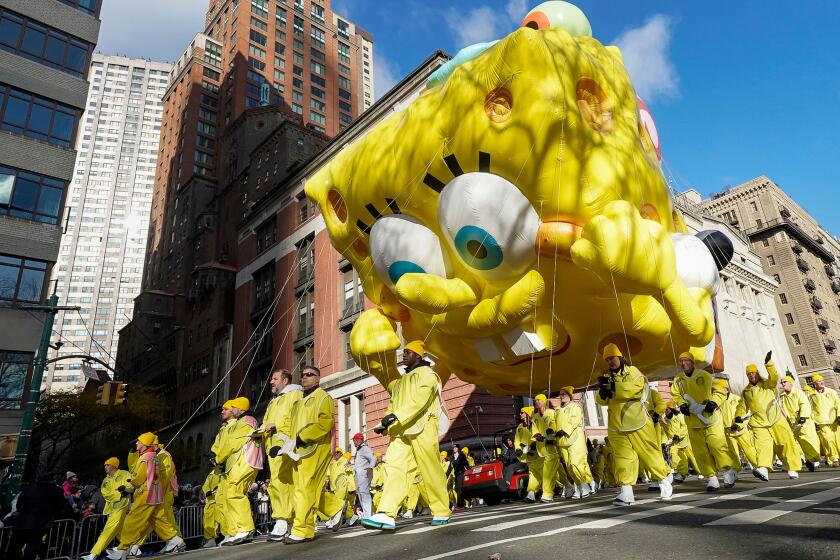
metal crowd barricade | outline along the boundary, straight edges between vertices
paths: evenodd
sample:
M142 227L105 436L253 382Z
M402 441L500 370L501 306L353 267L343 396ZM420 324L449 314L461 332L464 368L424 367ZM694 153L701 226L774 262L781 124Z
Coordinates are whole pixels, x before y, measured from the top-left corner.
M83 518L78 525L76 540L76 544L74 550L74 556L78 557L89 553L103 529L107 521L107 515L96 514Z
M204 507L200 505L184 506L177 511L176 516L184 540L203 536L203 515Z
M252 501L251 504L252 516L256 530L261 533L268 533L272 528L274 521L271 514L270 502L266 500L267 501Z
M77 523L72 519L63 519L54 521L49 531L45 542L46 548L46 558L43 560L65 559L70 560L75 558L76 547Z

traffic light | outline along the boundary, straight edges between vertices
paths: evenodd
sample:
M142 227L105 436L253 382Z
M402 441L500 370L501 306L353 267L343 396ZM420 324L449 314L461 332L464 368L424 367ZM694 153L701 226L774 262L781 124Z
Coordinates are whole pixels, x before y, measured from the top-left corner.
M125 397L127 389L127 385L124 383L114 383L115 386L113 404L116 405L122 405L125 401Z
M100 405L109 405L110 403L111 386L110 382L104 382L97 390L97 394L96 403Z

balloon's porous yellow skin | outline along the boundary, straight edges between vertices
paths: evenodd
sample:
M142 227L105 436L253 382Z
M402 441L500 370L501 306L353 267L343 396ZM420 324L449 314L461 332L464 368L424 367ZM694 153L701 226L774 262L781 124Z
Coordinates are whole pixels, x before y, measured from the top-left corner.
M498 394L531 394L542 390L591 385L605 366L599 352L609 341L618 345L627 359L647 374L676 369L676 355L690 347L700 367L713 358L715 333L712 299L720 279L707 250L688 234L673 206L655 147L640 114L636 95L618 50L587 36L574 37L563 29L522 27L457 67L442 84L428 88L408 106L373 127L366 135L347 146L305 184L306 194L320 206L332 243L358 271L366 296L376 305L358 317L351 334L351 349L357 363L385 385L398 375L395 352L403 341L423 339L444 382L450 373Z

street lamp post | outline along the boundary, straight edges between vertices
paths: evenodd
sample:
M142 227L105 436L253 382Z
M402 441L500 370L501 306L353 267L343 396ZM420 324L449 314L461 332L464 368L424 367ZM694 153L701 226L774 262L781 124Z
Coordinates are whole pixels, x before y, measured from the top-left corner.
M42 311L46 314L40 343L34 363L34 369L31 381L27 404L25 409L16 449L15 459L10 471L10 474L3 486L3 503L8 505L20 488L30 441L35 412L40 398L40 389L44 370L47 363L47 355L55 316L59 311L68 310L80 310L79 306L58 306L58 297L54 292L45 305L20 306L21 310Z

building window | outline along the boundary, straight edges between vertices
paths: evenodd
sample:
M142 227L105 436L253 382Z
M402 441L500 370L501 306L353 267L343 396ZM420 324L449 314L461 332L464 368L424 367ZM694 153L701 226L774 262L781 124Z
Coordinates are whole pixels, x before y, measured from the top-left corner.
M252 13L253 13L260 17L267 18L268 14L268 0L251 0L252 9Z
M352 122L352 118L351 116L344 113L339 113L339 117L340 121L344 123L348 123L348 124Z
M204 67L202 71L203 71L203 76L204 76L213 80L218 81L220 78L220 73L216 71L206 67Z
M311 94L315 96L323 99L326 96L325 91L313 85L314 86L310 86L310 88Z
M323 52L318 50L313 47L310 50L312 58L315 59L322 61L322 62L326 60L326 56Z
M800 355L798 356L801 367L802 366L807 366L808 364L807 360L805 355Z
M216 130L215 126L199 121L197 123L197 130L200 132L211 135L215 135Z
M323 23L325 21L324 16L325 12L323 7L316 4L312 2L311 9L311 17Z
M310 107L314 109L319 111L326 112L326 104L317 100L313 98L314 99L310 99Z
M792 325L795 323L794 320L794 319L791 313L786 313L785 315L786 321L788 325Z
M311 28L311 37L313 46L317 48L324 49L325 47L325 34L323 30L313 25ZM313 3L313 8L315 7Z
M797 346L801 345L801 341L799 335L795 333L791 335L795 346Z
M12 352L0 352L0 409L7 410L20 409L23 393L34 356L32 353Z
M337 21L338 33L343 37L349 39L349 26L348 22L338 19Z
M253 29L249 30L249 36L250 40L259 45L265 46L267 42L267 36Z
M285 9L277 7L276 16L276 26L285 28L287 21L287 13Z
M53 28L30 20L5 9L0 12L0 48L66 73L81 78L85 77L93 45L72 37Z
M320 123L321 124L325 124L326 120L326 117L314 111L310 111L310 119L314 122Z
M780 278L779 274L774 274L773 276L774 280L778 283L780 283Z
M344 347L344 370L355 368L356 364L352 355L350 340L350 330L346 330L342 332Z
M351 74L351 70L348 66L341 64L338 65L339 71L341 73L349 76Z
M257 251L259 254L275 244L276 240L276 219L272 217L256 228L256 237Z
M787 304L788 302L787 298L785 293L781 293L779 294L780 302L783 304Z
M57 224L63 196L67 183L58 179L14 169L8 167L0 166L0 213L50 224Z
M302 224L314 215L314 210L313 206L311 202L308 198L304 197L299 199L299 223Z
M313 335L315 330L315 300L314 291L310 289L303 292L298 300L298 318L297 339L301 339Z
M294 112L302 115L303 113L303 107L300 105L296 103L292 103L291 107L293 111Z
M769 247L770 243L768 238L764 238L762 241L763 246L765 247Z
M320 75L324 75L325 73L325 67L324 65L314 61L312 61L311 64L311 71Z
M17 303L39 303L42 299L48 262L4 255L0 255L0 306L13 306Z
M260 20L253 17L251 17L250 22L251 26L263 31L267 31L268 27L268 25L264 22Z
M757 210L757 204L755 201L751 201L750 204L751 210L754 212L758 211Z
M304 21L303 19L297 16L294 16L294 25L293 23L294 30L293 32L295 37L302 38L305 36Z
M295 368L300 374L300 370L307 366L314 365L314 347L312 343L296 348L295 349Z
M348 79L341 76L338 77L339 85L340 87L346 89L351 89L351 81Z
M252 44L249 44L249 54L257 57L263 59L266 57L266 51Z
M255 299L254 308L255 311L262 310L271 304L274 298L275 286L275 275L276 277L274 262L272 262L255 272L253 278Z
M98 16L98 8L101 0L58 0L61 2L77 9L78 10L93 16Z
M307 282L311 279L314 265L314 249L312 241L304 241L298 249L298 266L299 270L298 275L298 285L303 284Z
M344 286L343 305L343 314L348 315L362 311L364 304L364 298L361 281L355 269L351 268L342 273L342 281Z
M248 65L253 68L261 72L265 70L266 66L265 63L249 56L248 61Z
M339 61L346 64L350 64L351 61L350 56L350 46L340 41L339 40L338 47Z
M768 255L767 259L768 263L768 265L772 266L776 264L775 261L775 259L773 255Z
M71 107L0 84L0 122L2 122L2 129L52 143L64 147L70 147L71 141L78 117L78 112Z

